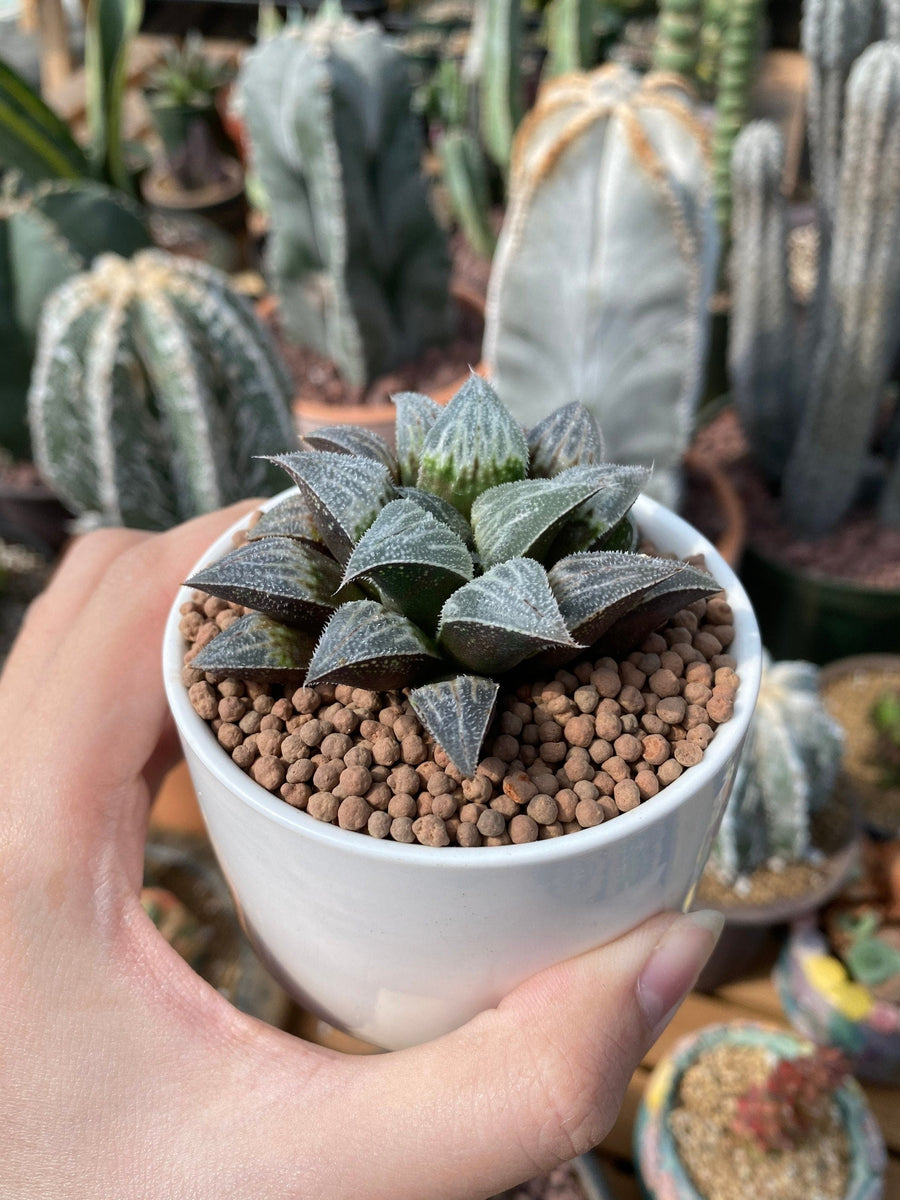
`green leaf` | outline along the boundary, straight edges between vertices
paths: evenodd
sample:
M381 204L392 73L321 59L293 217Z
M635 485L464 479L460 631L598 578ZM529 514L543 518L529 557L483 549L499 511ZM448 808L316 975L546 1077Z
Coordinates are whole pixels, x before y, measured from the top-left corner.
M310 503L315 521L329 550L342 564L346 562L354 545L373 521L382 507L396 497L387 469L370 458L327 451L300 451L271 457L270 461L285 469Z
M425 439L417 481L418 487L442 497L468 518L474 501L480 494L501 483L524 479L528 471L528 449L523 431L487 382L473 373L438 417Z
M396 442L401 482L409 487L415 485L418 475L422 448L427 434L434 424L442 410L441 406L424 394L412 392L396 393L392 398L396 408Z
M722 589L709 573L679 562L675 573L644 595L637 605L617 621L596 643L607 654L618 655L631 650L672 616L697 600L708 598Z
M414 622L427 630L434 630L442 606L449 595L473 577L473 561L465 545L451 529L411 500L399 499L388 504L356 545L345 568L344 583L350 583L364 577L373 581L383 596Z
M90 175L90 165L86 156L74 140L68 127L16 71L0 59L0 169L19 172L28 183L33 185L47 179L80 179Z
M567 627L575 639L590 646L618 620L637 605L648 592L677 573L681 564L676 561L622 552L578 553L562 559L549 570L548 577Z
M288 537L268 537L244 544L195 574L186 584L225 600L252 608L280 622L294 626L310 626L318 630L338 606L346 600L357 599L362 595L355 587L341 589L341 570L333 558L305 543Z
M254 541L273 536L293 538L311 545L324 549L325 544L315 522L310 502L304 494L297 494L288 497L265 512L257 523L247 534L248 540Z
M876 987L900 973L900 953L887 943L875 937L857 939L844 954L846 964L853 978L866 987Z
M469 547L474 548L474 535L469 523L454 507L441 497L414 487L400 487L396 489L398 497L410 500L429 512L444 524L450 527Z
M438 631L438 642L454 660L469 671L490 675L502 674L538 652L552 648L580 649L567 630L543 567L533 559L515 558L495 566L451 595L442 609Z
M499 687L495 681L478 676L460 675L453 679L430 683L410 691L409 700L419 719L458 770L466 777L474 776L479 761L481 748L493 714Z
M404 616L389 612L376 602L365 600L347 603L337 610L323 631L311 660L306 681L307 687L322 683L342 683L357 687L386 690L416 683L439 668L441 658L432 641L415 625Z
M548 560L553 561L570 554L601 549L616 527L628 512L650 478L651 471L646 467L605 464L595 469L606 472L607 485L573 513L572 517L564 523L549 551Z
M370 458L386 467L393 482L399 482L399 471L396 457L385 439L375 432L360 426L348 425L323 426L301 438L301 444L315 450L323 450L355 455Z
M270 681L303 682L315 643L315 636L307 631L290 628L258 613L252 613L235 622L219 634L201 650L191 664L195 669L238 678L265 682Z
M551 478L576 465L595 465L603 462L606 454L602 436L592 414L580 402L574 401L556 409L528 432L527 440L531 456L531 475L535 478Z
M630 513L625 516L605 534L601 535L595 548L604 552L615 551L635 552L639 544L639 535L636 524Z
M532 557L540 560L549 547L556 533L570 514L608 482L604 467L573 467L554 478L523 480L499 485L480 495L472 506L471 521L477 548L485 567L516 557Z
M93 174L130 195L134 195L134 186L125 158L123 135L123 104L127 83L127 60L131 41L138 31L143 13L143 0L90 0L85 25L85 68L87 120L90 133Z

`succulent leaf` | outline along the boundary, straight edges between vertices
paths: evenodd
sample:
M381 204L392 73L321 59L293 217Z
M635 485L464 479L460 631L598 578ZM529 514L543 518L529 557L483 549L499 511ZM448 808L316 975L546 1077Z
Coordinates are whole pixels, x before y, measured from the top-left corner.
M450 527L469 547L474 548L474 535L469 523L449 502L431 493L415 487L398 487L397 494L402 498L410 500L433 515L444 524Z
M473 561L463 541L447 526L412 500L400 499L386 505L355 547L345 568L344 584L367 577L375 583L382 594L405 615L424 629L434 630L442 606L450 594L473 577Z
M354 455L370 458L386 467L393 482L399 482L399 470L397 460L390 446L378 433L363 427L352 425L322 426L301 438L301 444L315 450L321 450Z
M310 502L315 520L330 551L342 563L346 562L355 543L372 523L382 507L396 497L387 469L371 458L330 451L301 451L271 457L271 460L287 472Z
M679 561L676 572L645 594L636 606L632 609L599 639L599 645L607 654L618 654L634 648L649 634L682 609L695 601L713 596L721 589L709 573Z
M245 543L195 574L187 583L222 599L249 607L285 624L301 627L311 625L318 629L340 604L360 597L361 593L353 585L342 589L340 568L333 558L308 544L289 537L268 537Z
M438 417L425 437L416 486L444 498L468 518L474 501L481 493L501 483L525 479L528 469L529 455L524 433L490 385L473 373Z
M563 526L550 549L548 557L553 560L582 551L599 550L631 507L650 477L651 471L646 467L607 464L595 469L606 471L608 485L581 506Z
M561 560L548 571L549 581L568 629L574 638L587 645L592 645L625 614L635 607L646 594L678 572L678 561L620 552L577 553Z
M468 670L493 675L504 673L540 651L552 648L580 649L569 635L543 567L532 559L514 558L495 566L451 595L442 609L438 631L438 641L451 658Z
M480 495L472 506L471 521L477 548L484 566L488 567L511 558L526 556L542 560L554 537L569 515L607 483L605 468L573 467L553 478L523 480L499 485Z
M576 400L553 411L526 434L531 458L531 476L535 478L551 478L573 466L598 464L604 461L605 451L602 436L594 418L588 409Z
M491 679L470 675L460 675L455 678L427 684L410 691L409 700L418 718L445 752L453 765L466 777L474 776L479 761L481 748L494 711L499 685Z
M273 536L293 538L325 550L325 544L315 522L310 503L302 493L291 496L265 511L255 526L247 531L247 540L254 541Z
M363 600L345 604L336 611L322 633L311 660L306 680L307 687L325 683L342 683L359 687L385 690L412 684L440 669L441 656L431 640L405 616L389 612L375 601Z
M635 552L639 542L639 534L635 523L630 514L626 514L621 520L606 533L601 536L595 549L605 551L616 551Z
M258 613L251 613L235 622L210 641L192 661L191 666L199 670L255 681L303 681L315 644L315 636L308 631L291 628Z
M413 392L400 392L392 397L396 410L395 434L401 484L414 487L418 476L422 450L426 436L442 411L440 405L424 394Z

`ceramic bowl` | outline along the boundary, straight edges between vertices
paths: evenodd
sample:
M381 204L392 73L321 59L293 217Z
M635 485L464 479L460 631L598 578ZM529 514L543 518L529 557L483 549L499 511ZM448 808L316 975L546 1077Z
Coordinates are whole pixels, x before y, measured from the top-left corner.
M366 1041L391 1049L416 1044L456 1028L542 968L612 940L662 910L679 910L689 903L725 806L758 691L761 661L759 632L751 605L738 579L717 552L694 528L652 500L641 496L633 511L642 533L662 549L684 556L702 553L734 610L736 635L732 649L741 679L733 718L720 728L701 761L650 801L604 825L554 839L504 847L435 848L384 841L322 823L267 792L238 768L191 706L181 679L184 645L178 629L180 604L191 597L185 588L175 597L164 637L165 686L209 834L251 940L270 971L297 1000L330 1023ZM232 545L231 530L210 547L195 569L222 556Z

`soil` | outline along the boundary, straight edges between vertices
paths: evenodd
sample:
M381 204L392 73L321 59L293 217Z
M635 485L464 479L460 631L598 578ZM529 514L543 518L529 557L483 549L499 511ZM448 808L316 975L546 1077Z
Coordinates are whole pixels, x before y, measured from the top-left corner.
M870 825L895 835L900 834L900 787L886 785L883 781L884 769L877 756L877 735L870 718L872 707L885 692L900 692L900 671L880 670L858 670L827 681L822 690L825 706L844 729L845 739L843 769L849 785L856 797L864 820Z
M735 411L729 408L698 433L694 443L698 451L726 472L737 489L747 509L748 542L760 553L788 566L811 574L875 588L900 589L900 529L889 529L878 524L872 512L862 508L855 509L833 533L814 541L799 539L782 523L777 499L771 494L751 457ZM709 523L710 508L696 492L689 490L684 513L685 518L709 537L716 536Z
M814 1197L818 1200L843 1200L849 1179L850 1147L834 1106L830 1106L799 1146L788 1151L774 1150L762 1151L753 1143L730 1132L738 1098L752 1086L764 1082L774 1064L774 1058L761 1047L720 1045L704 1054L686 1070L680 1087L678 1104L668 1119L682 1163L700 1194L708 1200L795 1200L799 1197Z

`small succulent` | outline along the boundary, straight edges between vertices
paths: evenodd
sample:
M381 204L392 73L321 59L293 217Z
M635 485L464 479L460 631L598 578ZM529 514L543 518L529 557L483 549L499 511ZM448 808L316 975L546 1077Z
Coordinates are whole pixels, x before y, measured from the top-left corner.
M751 1086L737 1101L731 1128L737 1136L751 1140L763 1151L789 1151L800 1145L816 1126L830 1112L835 1091L844 1081L848 1073L848 1064L840 1052L832 1048L824 1047L795 1058L779 1060L763 1083Z
M199 106L212 105L216 93L233 79L234 70L229 63L214 62L204 53L202 35L194 30L186 35L182 44L167 49L162 62L151 75L148 84L154 104L170 106Z
M635 553L629 511L650 473L645 468L606 463L602 439L588 411L574 402L557 410L525 434L488 383L473 374L445 408L415 392L395 396L397 453L372 432L349 426L329 427L305 438L303 449L272 458L297 484L298 492L267 512L239 548L192 576L187 585L256 610L237 621L204 648L194 662L196 669L247 678L340 684L382 690L408 687L416 715L464 776L474 774L502 678L522 664L562 665L596 644L609 654L629 650L677 611L720 590L709 574L683 562Z
M876 759L883 770L883 780L886 787L900 786L900 691L887 691L880 696L873 707L870 716L876 735Z

